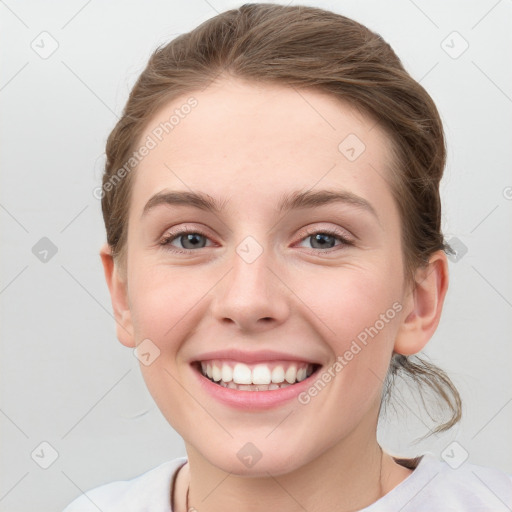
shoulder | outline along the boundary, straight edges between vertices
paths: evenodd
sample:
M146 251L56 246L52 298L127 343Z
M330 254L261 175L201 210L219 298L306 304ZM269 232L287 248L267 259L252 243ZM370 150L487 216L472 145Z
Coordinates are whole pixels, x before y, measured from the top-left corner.
M452 468L449 464L433 459L432 463L432 484L426 494L432 500L436 499L441 504L441 497L444 503L452 507L446 510L490 511L497 512L502 510L509 511L512 504L512 477L501 471L495 469L467 463L456 469Z
M100 510L104 512L136 512L149 510L156 512L171 512L170 503L171 487L175 476L179 468L188 460L184 456L164 463L130 480L113 482L93 489L84 493L67 506L63 512L96 512Z
M431 454L425 454L412 474L388 494L365 510L365 512L385 512L399 510L403 512L429 512L436 510L463 512L502 512L510 511L512 506L512 477L499 470L466 463L458 467L453 467L447 463L439 460Z

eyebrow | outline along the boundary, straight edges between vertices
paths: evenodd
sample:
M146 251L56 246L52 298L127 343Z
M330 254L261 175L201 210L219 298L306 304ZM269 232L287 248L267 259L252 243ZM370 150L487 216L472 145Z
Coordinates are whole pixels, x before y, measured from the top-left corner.
M378 219L378 215L373 207L367 200L348 191L342 190L323 190L313 191L310 190L306 191L296 191L284 194L281 198L277 208L278 213L283 213L292 210L304 208L310 208L339 203L343 203L353 206L370 213ZM190 206L219 214L223 209L226 201L220 202L211 196L200 192L174 191L164 190L154 195L149 199L144 207L141 218L148 214L148 212L161 205L174 206Z

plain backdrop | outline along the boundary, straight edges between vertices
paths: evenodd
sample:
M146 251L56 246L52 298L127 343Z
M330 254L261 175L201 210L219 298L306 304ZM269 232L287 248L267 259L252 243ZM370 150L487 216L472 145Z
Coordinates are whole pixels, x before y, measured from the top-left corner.
M83 491L106 482L129 478L185 453L181 439L167 423L146 391L134 353L117 342L109 297L98 253L105 236L99 201L92 194L101 181L105 140L120 114L131 87L155 48L221 11L242 4L224 0L68 1L0 1L1 186L0 191L1 254L0 299L1 303L0 510L10 512L59 510ZM451 282L442 322L426 352L452 376L464 399L465 418L455 430L412 444L426 430L410 406L403 406L398 419L389 416L378 433L385 448L405 456L431 451L440 457L450 454L512 473L512 374L510 370L512 350L512 199L512 64L512 4L511 0L447 1L414 1L346 0L303 2L351 16L379 33L392 45L407 69L426 88L438 106L446 131L449 158L442 186L444 232L459 251L450 263Z

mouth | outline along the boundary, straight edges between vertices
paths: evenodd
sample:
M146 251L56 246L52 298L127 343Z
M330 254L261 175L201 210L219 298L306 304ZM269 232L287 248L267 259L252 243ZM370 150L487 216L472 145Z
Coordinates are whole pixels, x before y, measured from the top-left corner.
M313 363L294 361L272 361L249 364L233 360L215 359L214 360L196 361L192 363L194 369L211 382L225 388L242 391L271 391L293 386L309 378L318 371L321 365Z

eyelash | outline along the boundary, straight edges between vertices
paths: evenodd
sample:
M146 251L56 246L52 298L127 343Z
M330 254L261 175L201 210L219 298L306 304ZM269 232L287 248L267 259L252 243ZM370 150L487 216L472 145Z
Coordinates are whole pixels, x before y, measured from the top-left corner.
M170 245L172 241L173 241L181 236L189 234L196 234L204 237L208 239L209 237L199 229L190 229L184 228L169 232L160 240L160 245L164 247L169 246L165 249L180 254L189 254L197 251L197 249L180 249ZM326 228L326 229L306 231L306 235L300 238L301 242L308 238L318 234L323 234L331 236L341 242L341 244L325 250L312 248L309 250L315 253L329 253L338 249L335 247L346 246L353 246L355 243L344 234L336 229Z

